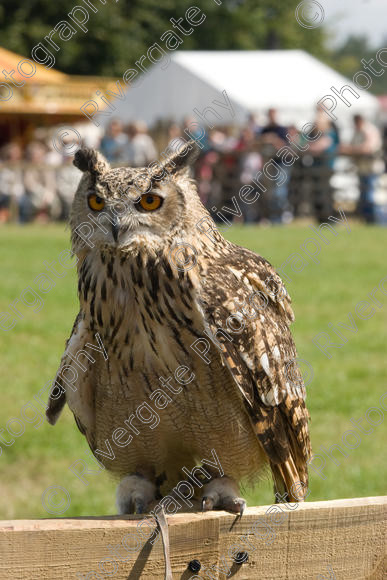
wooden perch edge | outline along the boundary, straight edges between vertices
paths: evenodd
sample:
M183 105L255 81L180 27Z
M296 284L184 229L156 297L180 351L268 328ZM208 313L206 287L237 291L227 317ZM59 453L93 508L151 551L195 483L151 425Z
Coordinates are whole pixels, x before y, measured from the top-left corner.
M192 578L225 578L230 570L229 576L245 580L312 580L335 578L339 580L382 580L386 578L387 560L385 553L386 535L387 496L292 504L293 509L286 509L287 504L247 508L242 520L225 512L195 513L179 513L168 517L173 578L184 580ZM141 579L164 580L164 562L161 540L152 545L148 542L141 542L137 551L128 551L136 545L135 538L141 538L137 531L139 518L134 516L113 517L33 520L13 520L0 522L0 580L30 580L104 579L112 578L116 580ZM248 553L248 562L240 565L232 561L232 555L242 551ZM186 567L191 560L199 560L202 569L196 575Z

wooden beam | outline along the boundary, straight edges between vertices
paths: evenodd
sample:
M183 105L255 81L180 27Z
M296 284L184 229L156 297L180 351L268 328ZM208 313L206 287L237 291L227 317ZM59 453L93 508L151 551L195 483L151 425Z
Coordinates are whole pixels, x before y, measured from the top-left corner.
M227 570L231 570L230 576L245 580L302 580L335 578L339 580L382 580L386 578L386 528L387 496L354 499L248 508L241 520L225 512L195 513L178 513L168 517L173 577L184 580L194 577L213 578L226 578ZM117 580L139 579L164 580L164 561L161 540L153 546L147 541L143 542L138 532L139 518L134 516L116 517L31 520L14 520L0 522L0 580L38 580L113 578ZM232 562L231 555L236 552L248 552L249 562L241 565ZM199 559L202 567L197 577L187 569L188 562ZM139 538L137 550L129 551L135 544L135 538Z

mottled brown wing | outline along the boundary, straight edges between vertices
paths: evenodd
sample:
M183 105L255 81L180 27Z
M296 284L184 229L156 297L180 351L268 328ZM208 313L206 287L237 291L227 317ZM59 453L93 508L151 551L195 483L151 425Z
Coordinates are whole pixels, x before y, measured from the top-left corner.
M229 243L224 251L205 263L201 294L201 303L209 329L216 339L221 350L223 358L244 398L259 440L269 459L277 491L292 497L291 486L298 482L308 485L307 464L311 453L308 424L309 414L305 405L305 387L296 361L297 355L295 346L289 327L294 318L290 299L279 277L269 263L261 257L246 249ZM295 487L296 492L301 495L300 489ZM226 331L226 335L217 329Z
M90 330L86 328L83 318L82 312L80 312L75 320L70 337L67 341L65 351L61 358L61 362L50 391L46 415L50 424L54 425L58 419L66 401L72 411L77 425L82 434L84 434L90 446L92 446L94 428L95 422L93 382L92 383L90 368L91 364L86 357L82 357L81 364L87 370L83 370L74 360L75 356L84 349L85 345L89 342L93 342L93 336ZM72 381L75 390L65 383L61 376L61 372L66 365L71 368L77 376L76 380ZM72 377L71 371L66 371L66 375Z

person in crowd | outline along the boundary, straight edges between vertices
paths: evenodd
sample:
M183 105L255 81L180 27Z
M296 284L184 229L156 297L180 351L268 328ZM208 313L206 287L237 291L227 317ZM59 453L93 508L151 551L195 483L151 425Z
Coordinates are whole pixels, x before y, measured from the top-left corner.
M59 167L65 161L66 157L64 148L61 152L57 150L54 145L54 135L44 140L47 150L45 157L45 163L53 167ZM64 136L63 140L64 146L66 143L72 141Z
M258 171L262 170L263 163L261 154L255 150L256 140L256 133L251 125L249 123L246 127L242 128L237 146L235 150L240 152L239 164L240 170L240 182L244 185L252 185L253 180ZM241 208L245 223L250 223L259 221L260 216L259 213L260 205L258 200L252 203L242 203Z
M211 148L217 151L226 153L236 150L239 140L235 135L235 129L231 127L224 126L213 129L210 133L209 140L210 140Z
M303 166L302 177L304 181L307 180L308 186L308 203L315 217L319 223L324 222L332 213L334 208L333 197L334 192L331 184L334 166L339 150L340 137L337 125L329 119L324 111L318 107L313 129L310 134L314 141L307 141L305 137L301 137L301 146L307 145L307 153L302 159Z
M43 143L35 141L30 143L26 149L26 160L28 164L24 172L24 193L20 200L19 216L22 223L28 222L35 218L42 222L46 222L51 218L55 218L59 214L60 206L56 191L55 170L46 164L46 160L47 148Z
M281 223L287 219L288 209L288 190L291 168L284 165L279 157L272 153L287 145L286 136L289 129L278 122L278 116L276 108L270 108L267 113L268 117L268 122L262 129L260 135L260 139L263 146L266 150L268 154L272 155L272 159L281 167L283 179L277 181L271 192L270 207L270 220L275 223Z
M22 171L19 165L22 158L22 150L19 144L15 142L11 142L1 148L0 155L0 223L6 223L14 214L18 215L18 211L19 201L24 192L23 179Z
M288 128L278 123L278 111L274 108L270 108L267 113L268 118L268 122L261 130L260 135L265 137L264 142L269 143L274 146L276 150L287 144L286 137L287 131L288 133Z
M247 118L246 128L247 128L252 131L255 136L257 136L261 133L262 129L261 125L260 125L258 117L256 114L250 113Z
M182 146L187 142L183 135L181 127L176 123L171 123L168 128L168 140L169 138L167 149L172 149L175 151L179 151Z
M321 134L319 138L312 141L308 141L308 151L313 157L313 167L321 166L333 169L335 160L338 154L340 141L339 136L339 131L337 125L327 117L326 113L322 109L318 108L315 123L314 123L316 135L320 132Z
M246 125L246 126L242 127L240 131L239 136L236 141L234 149L236 151L244 152L246 151L250 151L255 148L256 142L257 144L256 134L250 126Z
M139 120L138 122L131 124L127 127L127 133L129 138L125 154L125 160L130 166L137 167L144 167L157 160L158 153L154 142L152 138L148 133L148 129L146 123Z
M220 128L213 128L209 133L209 141L210 149L219 152L223 152L227 150L226 145L227 139L227 135L225 131Z
M209 141L208 130L200 125L197 118L188 116L184 119L183 123L184 127L184 131L187 131L187 137L193 138L200 143L200 156L205 154L212 148Z
M101 141L100 146L101 152L108 161L112 163L118 163L125 160L126 151L128 143L128 137L123 130L121 122L117 119L113 119L108 126L105 134Z
M384 164L382 160L382 140L380 131L375 125L368 121L361 114L357 114L353 116L354 126L354 133L350 144L341 146L341 152L352 155L358 173L360 189L360 194L358 204L358 212L368 224L376 222L376 215L375 192L378 179L384 168Z

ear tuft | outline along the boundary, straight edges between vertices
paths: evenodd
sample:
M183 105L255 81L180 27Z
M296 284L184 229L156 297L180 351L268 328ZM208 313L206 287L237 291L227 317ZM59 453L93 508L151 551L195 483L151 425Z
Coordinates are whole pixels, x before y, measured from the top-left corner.
M84 147L80 149L75 153L73 163L75 166L83 172L87 171L95 175L100 175L106 172L110 167L108 163L102 155L96 150Z
M199 155L200 150L195 140L191 140L182 144L181 143L180 139L176 139L177 143L174 147L173 140L169 147L175 150L165 161L163 165L171 174L181 171L194 164Z

